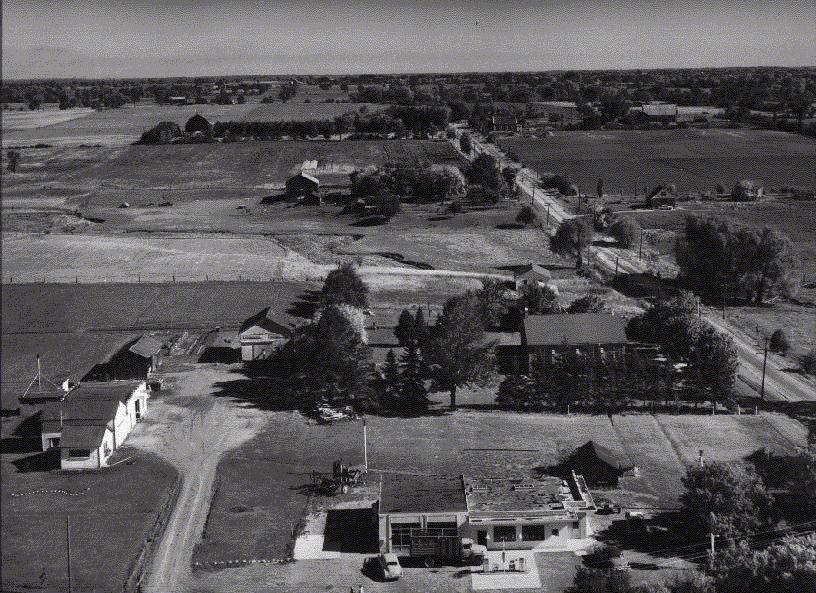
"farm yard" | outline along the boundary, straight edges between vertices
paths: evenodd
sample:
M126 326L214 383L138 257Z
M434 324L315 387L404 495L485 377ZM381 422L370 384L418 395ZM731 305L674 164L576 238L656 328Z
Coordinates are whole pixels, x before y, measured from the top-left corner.
M674 183L681 193L713 190L718 183L730 188L740 179L753 179L762 183L767 189L788 186L813 188L816 184L816 140L803 136L774 131L742 129L687 129L681 130L556 132L550 137L533 139L511 137L498 141L502 149L516 154L524 164L542 174L546 172L565 175L578 185L583 193L593 195L598 178L603 179L606 192L632 194L635 189L640 193L661 183Z
M137 561L147 540L155 537L154 526L160 515L166 517L172 507L172 497L177 485L177 473L171 466L152 455L132 448L124 448L116 452L113 461L131 460L99 473L63 474L41 470L39 465L48 464L48 454L40 452L39 434L33 440L13 434L20 423L18 418L2 418L2 453L0 457L0 475L3 485L0 503L3 519L1 558L3 568L0 583L3 590L26 591L68 591L66 536L66 517L70 516L71 524L72 579L74 590L102 593L132 588L135 583L125 584L136 570L142 570ZM29 471L19 471L26 464L33 468Z

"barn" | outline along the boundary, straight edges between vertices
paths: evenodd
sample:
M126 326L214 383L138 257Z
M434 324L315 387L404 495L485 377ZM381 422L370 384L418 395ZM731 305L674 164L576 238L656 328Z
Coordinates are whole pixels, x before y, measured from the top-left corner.
M185 125L185 132L192 134L197 132L206 135L212 132L212 124L204 117L197 113L189 118Z
M551 273L544 267L534 263L531 263L518 269L514 272L515 290L521 290L524 285L531 284L546 284L551 278Z
M562 475L568 475L573 472L583 475L588 485L616 485L620 477L629 471L633 470L634 466L629 459L619 455L591 440L573 451L567 459L559 466L559 470Z
M267 359L288 341L292 334L291 329L272 319L270 308L268 307L244 321L239 330L239 338L241 350L241 361L249 362Z
M302 171L287 180L285 184L287 199L314 199L314 197L319 195L320 183L319 179Z

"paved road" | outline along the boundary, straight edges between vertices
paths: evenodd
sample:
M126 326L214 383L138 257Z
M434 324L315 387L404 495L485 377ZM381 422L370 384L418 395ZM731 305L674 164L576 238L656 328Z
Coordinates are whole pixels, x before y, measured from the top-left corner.
M708 313L703 317L719 330L732 336L738 351L740 362L737 388L752 395L759 395L762 377L763 353L750 337L746 336L737 328L713 314ZM769 358L766 370L765 385L765 398L774 401L816 401L816 388L797 376L780 368ZM544 231L549 232L565 219L573 217L557 199L536 187L538 178L536 172L523 167L518 173L516 183L540 213L549 213L550 227ZM593 247L589 249L596 262L611 272L617 268L623 273L643 273L646 269L632 252L601 247ZM493 156L503 166L513 163L496 146L484 143L472 135L472 143L474 147L474 155L484 152ZM452 141L453 146L458 149L458 142Z

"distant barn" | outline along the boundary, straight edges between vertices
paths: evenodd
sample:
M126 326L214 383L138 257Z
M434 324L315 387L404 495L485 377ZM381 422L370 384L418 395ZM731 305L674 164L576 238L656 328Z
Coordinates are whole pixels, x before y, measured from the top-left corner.
M212 125L206 118L197 113L189 118L185 125L185 132L192 134L193 133L199 132L206 135L212 131Z
M107 381L127 379L147 379L151 372L158 366L160 354L163 344L158 340L148 335L144 335L126 344L106 361L95 366L82 380L83 382L90 381Z
M287 199L300 199L304 200L311 199L319 195L320 183L319 179L302 171L285 182L286 194Z
M617 454L611 450L590 440L576 449L572 453L559 467L561 474L568 475L572 472L580 473L589 485L616 485L620 477L634 469L633 464L626 458Z
M267 359L288 341L292 334L291 329L271 318L272 313L268 307L244 321L239 330L239 338L241 350L241 359L245 362L249 362Z

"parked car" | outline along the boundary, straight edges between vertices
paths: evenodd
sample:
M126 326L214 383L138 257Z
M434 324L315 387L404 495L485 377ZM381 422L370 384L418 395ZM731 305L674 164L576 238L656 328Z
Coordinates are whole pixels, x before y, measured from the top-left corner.
M398 580L402 573L402 568L399 562L396 554L390 553L380 554L377 558L377 563L380 570L382 578L385 580Z

